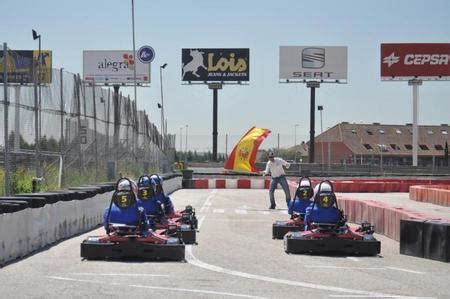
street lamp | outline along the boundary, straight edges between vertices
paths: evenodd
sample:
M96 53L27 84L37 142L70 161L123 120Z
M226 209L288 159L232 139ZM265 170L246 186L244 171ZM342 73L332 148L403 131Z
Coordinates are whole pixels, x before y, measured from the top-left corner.
M297 138L296 130L299 125L300 127L300 124L295 124L294 127L294 150L297 144L296 140Z
M188 136L188 126L186 123L185 130L185 158L184 156L185 160L185 164L186 166L187 158L187 152Z
M297 128L299 125L300 124L295 124L294 127L294 162L296 163L297 152L296 148L297 142Z
M160 66L160 79L161 97L161 104L158 104L158 107L161 108L161 130L162 140L164 140L165 133L164 118L164 108L163 91L163 87L162 74L162 70L169 64L165 63L164 64Z
M32 30L33 41L34 40L38 39L39 48L38 49L38 55L37 64L38 70L36 73L36 64L33 56L33 69L34 77L33 75L34 83L34 91L35 113L35 135L36 157L36 176L40 178L40 131L39 127L40 121L40 85L41 79L40 81L41 50L41 35L36 32L33 28ZM38 83L39 85L39 93L38 90ZM38 93L39 95L39 101L38 98Z
M323 105L318 105L318 107L317 108L320 113L321 132L322 135L323 132L323 126L322 117ZM323 166L324 162L324 158L323 145L323 141L322 139L321 146L321 163Z

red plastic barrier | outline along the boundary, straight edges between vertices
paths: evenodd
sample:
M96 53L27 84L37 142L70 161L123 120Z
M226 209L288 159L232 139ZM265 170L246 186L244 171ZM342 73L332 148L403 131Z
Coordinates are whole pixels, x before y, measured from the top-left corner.
M237 182L237 188L248 189L252 188L251 187L251 183L250 179L238 179Z
M215 184L217 189L225 189L226 187L226 180L224 179L216 179L216 184Z
M199 189L207 189L209 188L208 183L208 179L196 179L192 180L194 181L194 188Z
M412 200L431 203L443 206L450 206L450 185L426 185L424 186L414 186L410 187L409 198Z

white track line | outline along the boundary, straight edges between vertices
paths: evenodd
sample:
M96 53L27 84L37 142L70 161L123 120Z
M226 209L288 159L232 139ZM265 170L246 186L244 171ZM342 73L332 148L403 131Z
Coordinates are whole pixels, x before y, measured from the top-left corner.
M223 209L215 209L214 208L213 213L220 213L220 214L225 212L225 210Z
M425 274L425 272L423 272L412 270L400 268L392 267L360 267L344 266L340 266L320 265L304 265L305 268L329 269L342 269L363 270L391 270L400 271L417 274Z
M241 294L225 292L211 291L207 290L193 289L175 288L171 287L159 287L143 285L138 285L134 284L130 285L115 283L108 282L108 285L124 286L138 288L143 288L161 290L169 291L184 292L188 292L201 294L205 294L223 296L237 297L250 298L265 298L263 297ZM48 278L58 280L78 282L83 283L87 283L104 284L104 281L88 280L75 279L71 278L55 276L48 276Z
M354 257L346 257L347 259L355 262L359 262L360 260L358 258Z
M409 297L398 295L381 295L377 296L367 295L329 295L330 297L345 298L400 298L419 299L433 299L437 297Z
M207 197L205 201L200 209L200 211L201 213L206 212L208 211L210 206L211 206L211 200L215 195L217 193L217 189L213 189L215 190L212 190L208 197Z
M406 269L394 267L384 267L391 270L401 271L410 273L419 274L425 274L425 272L418 271Z
M169 275L157 274L147 274L129 273L70 273L74 275L89 276L120 276L139 277L169 277Z
M226 269L219 266L208 264L199 260L193 255L192 250L192 245L186 245L186 259L189 264L212 271L245 278L281 284L294 286L314 289L328 291L343 293L358 294L368 296L395 296L397 295L385 294L381 293L337 287L317 284L307 282L295 281L288 280L275 278L259 275L242 272L233 270Z
M236 209L234 210L236 214L247 214L248 213L247 210L243 209Z

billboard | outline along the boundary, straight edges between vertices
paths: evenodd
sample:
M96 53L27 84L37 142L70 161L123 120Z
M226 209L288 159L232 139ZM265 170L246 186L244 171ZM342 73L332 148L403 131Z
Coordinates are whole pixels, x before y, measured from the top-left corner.
M250 67L249 62L249 48L228 48L224 49L220 48L195 48L193 49L182 49L182 81L202 81L206 82L215 81L250 81L249 71Z
M17 83L22 84L33 83L33 61L38 61L39 54L39 50L9 50L8 53L7 65L8 79L8 83ZM39 80L36 81L45 84L50 84L52 81L52 51L48 50L41 50L41 55L40 68L36 69ZM3 51L0 51L0 83L4 83L3 74Z
M280 46L279 75L279 80L306 81L321 81L336 82L336 80L347 80L347 47L341 46Z
M436 43L405 43L401 44L381 44L381 80L409 80L415 78L425 80L450 80L450 44Z
M136 82L139 84L146 84L150 83L150 64L145 64L134 58L133 51L123 50L85 50L83 53L83 80L95 80L96 83L123 84L134 84L134 68L136 68Z

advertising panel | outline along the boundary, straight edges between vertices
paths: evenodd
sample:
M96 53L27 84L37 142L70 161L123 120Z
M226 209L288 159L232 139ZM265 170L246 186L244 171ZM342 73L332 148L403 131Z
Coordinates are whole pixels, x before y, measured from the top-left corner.
M280 53L279 80L305 81L312 81L335 82L341 80L347 80L347 47L341 46L280 46Z
M8 83L15 83L24 84L33 83L33 61L36 61L37 82L44 84L50 84L52 81L52 51L48 50L41 50L41 60L40 68L37 67L37 63L39 55L39 50L9 50L8 53L7 65L8 79ZM3 83L3 51L0 51L0 83Z
M415 78L425 80L450 80L450 44L436 43L405 43L401 44L381 44L381 80L409 80Z
M182 81L202 81L206 82L217 81L249 81L250 78L249 73L250 63L249 56L249 48L229 48L225 49L211 48L196 48L194 49L182 49Z
M85 50L83 53L83 80L93 80L97 83L106 84L104 83L115 84L134 84L134 68L136 68L136 82L139 84L146 84L150 83L150 63L143 63L138 60L135 60L135 56L133 55L133 51L121 50Z

